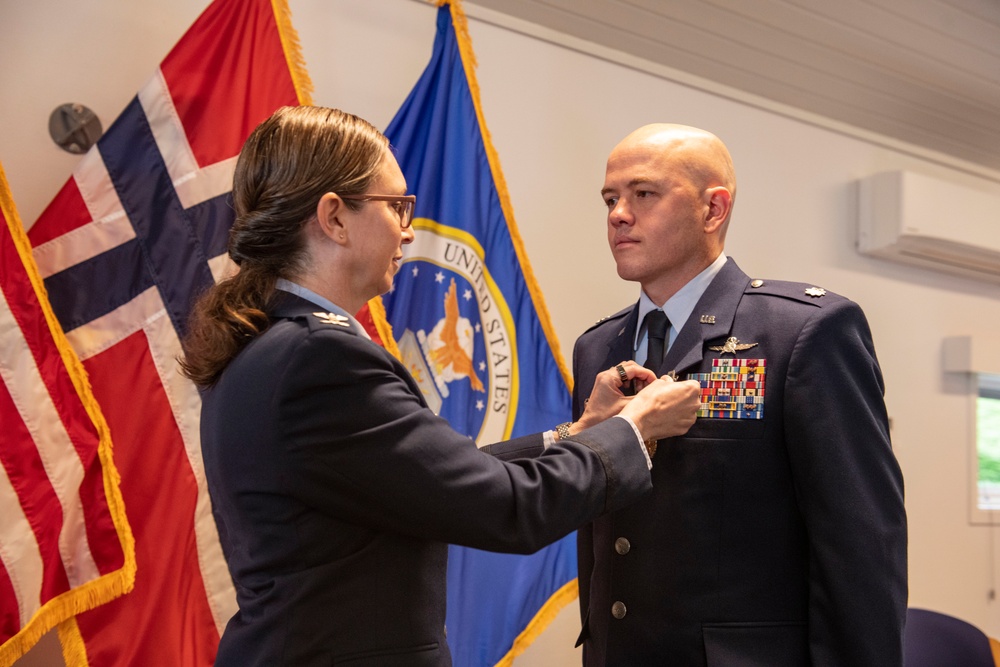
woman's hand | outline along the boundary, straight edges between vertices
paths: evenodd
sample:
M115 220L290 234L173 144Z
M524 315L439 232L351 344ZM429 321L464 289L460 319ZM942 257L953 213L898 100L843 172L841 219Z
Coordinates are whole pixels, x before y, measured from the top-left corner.
M631 360L627 360L597 375L590 397L586 400L585 409L579 420L569 425L569 433L574 434L619 414L629 417L635 424L644 439L653 440L684 434L693 425L701 402L701 388L697 381L674 382L668 375L658 379L653 372ZM634 396L626 396L623 389L631 383L639 392Z
M699 382L692 380L675 382L668 375L651 382L631 399L619 413L631 418L645 440L655 440L685 434L694 423L701 403L701 388Z
M620 413L633 397L624 395L625 387L634 381L636 390L656 380L656 374L631 360L626 360L612 368L597 374L590 397L586 401L584 411L576 425L580 430L593 426Z
M597 374L590 397L586 399L584 411L579 420L569 425L569 434L575 434L619 414L632 398L624 393L625 387L634 381L634 387L638 389L657 379L654 373L631 360L626 360L612 368Z

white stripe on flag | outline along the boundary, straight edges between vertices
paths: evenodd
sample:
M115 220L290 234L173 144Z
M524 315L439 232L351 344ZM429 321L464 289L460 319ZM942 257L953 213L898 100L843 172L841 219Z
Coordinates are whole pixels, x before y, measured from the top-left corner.
M24 627L40 607L40 599L43 574L43 565L40 550L29 522L22 509L19 497L12 485L5 468L0 465L0 506L6 509L0 513L0 534L7 536L4 542L0 542L0 558L14 591L18 606L20 622L20 627Z
M179 199L185 209L231 191L236 160L236 156L203 168L199 166L188 141L186 133L175 108L162 73L159 69L138 92L138 97Z
M62 523L59 533L59 552L72 588L98 577L99 572L88 544L85 528L85 519L79 489L84 476L84 469L46 386L30 349L2 291L0 291L0 339L5 342L0 348L0 375L38 450L41 461L62 509Z
M74 170L73 175L75 182L92 220L98 222L109 222L115 220L124 220L126 215L113 182L103 161L103 157L97 147L93 147L84 156Z
M195 385L181 375L175 360L183 353L175 330L164 309L162 317L148 319L145 329L153 359L162 382L183 441L191 470L197 485L198 492L194 516L194 527L199 557L199 565L205 585L208 600L220 637L228 621L237 611L235 592L222 550L212 511L203 464L200 439L201 400Z
M236 264L232 261L227 253L223 253L208 260L208 264L214 280L217 283L224 279L235 275L238 268Z

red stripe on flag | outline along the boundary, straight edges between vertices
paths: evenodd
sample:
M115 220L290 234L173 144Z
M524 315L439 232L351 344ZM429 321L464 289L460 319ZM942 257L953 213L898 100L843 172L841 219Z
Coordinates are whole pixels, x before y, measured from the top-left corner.
M85 362L94 391L110 427L125 506L131 519L136 543L137 572L134 592L76 617L92 667L120 666L124 657L130 665L212 665L219 638L202 581L192 520L195 508L197 489L179 433L143 333L138 332Z
M32 245L36 247L57 237L91 222L92 218L81 195L75 179L70 178L42 213L36 223L32 226L30 236Z
M69 584L59 548L59 537L64 521L58 498L44 467L32 437L22 419L6 385L0 382L0 421L3 425L5 438L4 447L0 449L0 460L18 497L22 509L30 525L41 556L44 570L41 590L20 590L25 599L31 597L39 605L68 590ZM12 634L0 637L4 641Z
M0 449L0 459L32 531L32 536L20 535L21 540L35 539L43 566L41 589L19 590L25 601L39 605L69 590L69 583L59 546L59 536L65 522L59 499L45 469L33 435L29 430L6 384L0 382L0 422L3 426L3 445ZM0 242L0 276L4 277L0 287L12 315L20 330L20 335L11 333L5 344L20 347L22 335L35 361L43 382L57 374L66 372L47 325L21 258L8 231L5 218L0 217L4 234ZM32 391L41 391L42 387L21 387L19 397L22 402L30 399ZM78 406L75 389L70 382L66 396L72 397L71 406ZM13 556L25 552L21 547L16 547ZM6 641L14 633L1 636L0 641ZM21 409L32 410L34 405L21 405Z
M161 69L198 164L204 166L230 158L237 154L248 134L280 105L298 105L298 98L290 76L271 3L257 2L216 2L210 5L164 60Z
M58 414L63 427L79 457L84 473L79 489L89 545L100 575L112 572L124 566L124 554L118 540L108 540L105 536L117 534L107 502L103 467L98 454L99 438L94 424L89 415L81 408L75 387L54 340L35 293L13 244L6 243L0 246L0 269L4 276L3 290L12 313L38 367L40 376ZM31 435L25 429L26 442L31 442Z

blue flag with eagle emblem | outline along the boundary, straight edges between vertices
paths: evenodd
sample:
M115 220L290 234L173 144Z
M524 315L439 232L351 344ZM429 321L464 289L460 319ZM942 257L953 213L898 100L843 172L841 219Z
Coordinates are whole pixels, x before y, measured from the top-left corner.
M516 229L499 163L484 124L474 74L474 61L462 7L447 2L438 10L436 39L430 63L386 131L411 191L417 195L414 243L404 247L404 262L384 303L402 358L421 387L432 409L482 445L545 430L571 418L570 381ZM499 554L452 546L449 555L447 629L455 665L508 665L577 593L575 533L530 556Z

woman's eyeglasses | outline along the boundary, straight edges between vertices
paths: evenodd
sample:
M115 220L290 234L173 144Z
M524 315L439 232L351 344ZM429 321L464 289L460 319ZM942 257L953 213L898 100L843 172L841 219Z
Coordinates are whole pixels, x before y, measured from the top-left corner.
M356 201L386 201L392 203L392 207L399 217L401 229L406 229L411 226L413 218L413 213L416 199L416 195L406 195L402 196L392 195L362 194L364 195L340 195L340 199Z

